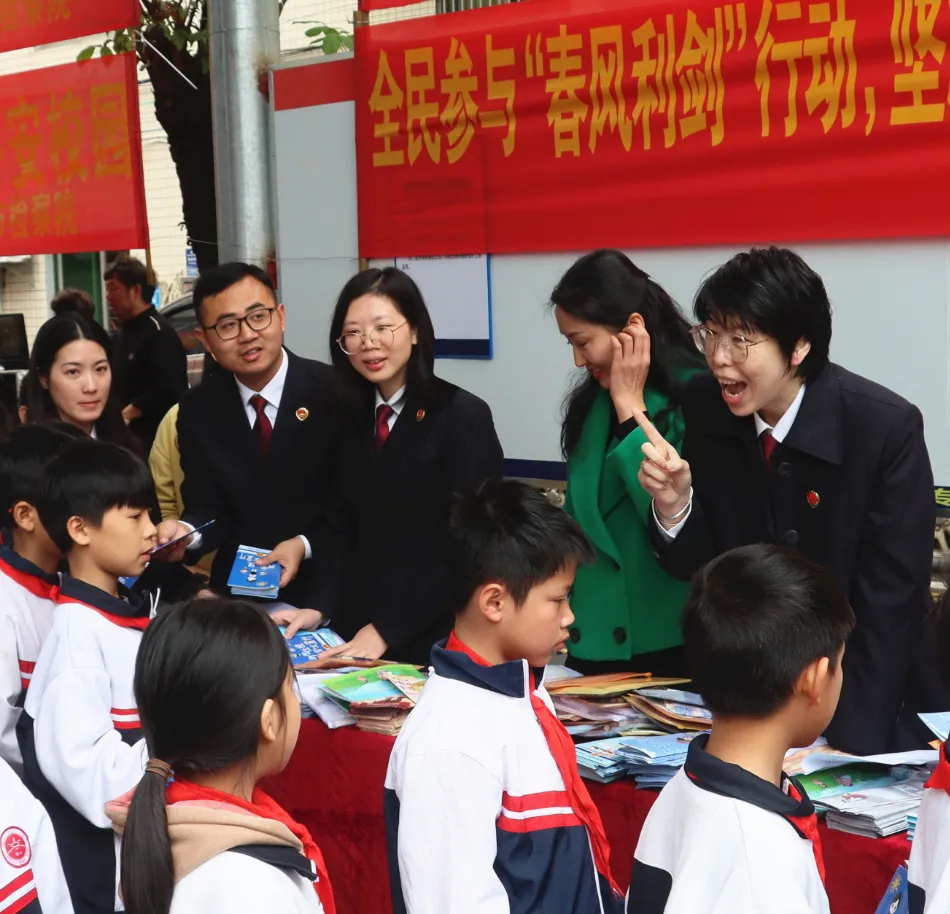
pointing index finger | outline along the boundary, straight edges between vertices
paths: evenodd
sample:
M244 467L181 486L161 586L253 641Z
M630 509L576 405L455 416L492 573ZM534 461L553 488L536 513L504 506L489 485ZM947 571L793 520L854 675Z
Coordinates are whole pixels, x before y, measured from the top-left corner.
M668 443L643 412L633 407L633 415L638 425L644 432L648 440L657 450L661 454L668 460L670 459L670 447Z

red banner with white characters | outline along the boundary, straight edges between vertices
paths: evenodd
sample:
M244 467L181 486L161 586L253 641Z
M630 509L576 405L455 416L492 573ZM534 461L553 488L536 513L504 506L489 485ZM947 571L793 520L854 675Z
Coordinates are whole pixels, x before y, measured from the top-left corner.
M142 165L136 63L134 54L126 54L0 77L0 129L3 133L0 160L0 254L66 253L148 247L148 238Z
M140 25L141 19L141 8L138 0L0 0L0 52L46 44L88 35L99 35L103 32Z
M601 246L634 247L940 235L950 234L950 52L950 3L939 0L740 0L725 3L696 0L554 0L514 4L357 29L357 135L360 254L369 257L586 249Z

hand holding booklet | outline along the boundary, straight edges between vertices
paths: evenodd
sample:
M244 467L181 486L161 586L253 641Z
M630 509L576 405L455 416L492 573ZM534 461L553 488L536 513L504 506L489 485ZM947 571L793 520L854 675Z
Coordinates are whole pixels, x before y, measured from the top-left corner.
M256 565L257 560L269 554L270 550L242 545L238 547L227 585L233 595L255 597L265 599L277 599L282 568L279 563L263 566Z

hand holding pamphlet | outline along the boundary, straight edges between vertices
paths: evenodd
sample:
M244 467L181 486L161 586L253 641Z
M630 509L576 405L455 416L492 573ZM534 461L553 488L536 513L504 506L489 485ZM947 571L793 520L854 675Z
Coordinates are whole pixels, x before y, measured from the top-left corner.
M268 566L258 566L256 560L269 554L270 550L240 545L237 551L227 584L233 595L255 597L265 599L277 599L282 566L276 563Z

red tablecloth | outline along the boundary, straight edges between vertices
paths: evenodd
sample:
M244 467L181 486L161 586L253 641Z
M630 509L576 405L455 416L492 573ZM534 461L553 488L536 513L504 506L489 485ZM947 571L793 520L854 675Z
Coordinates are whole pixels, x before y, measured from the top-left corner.
M364 733L351 727L330 731L319 721L303 720L296 752L284 773L265 786L294 817L309 828L323 852L334 889L339 914L391 914L383 810L383 783L393 739ZM872 914L897 867L907 859L910 845L902 835L886 839L872 840L829 830L822 824L819 828L823 846L832 914ZM628 883L634 847L648 811L657 794L638 790L630 780L606 785L590 784L591 793L600 810L611 847L613 872L624 891Z

